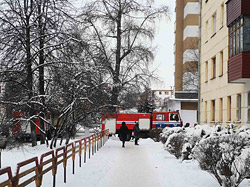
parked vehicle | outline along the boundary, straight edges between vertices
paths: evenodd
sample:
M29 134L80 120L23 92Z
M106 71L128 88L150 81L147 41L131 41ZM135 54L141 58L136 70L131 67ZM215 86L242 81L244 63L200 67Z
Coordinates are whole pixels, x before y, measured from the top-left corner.
M31 133L30 122L26 120L22 120L22 118L24 114L23 112L14 112L13 114L14 120L15 118L14 123L12 129L12 133L13 135L17 135L24 139L29 140L31 137ZM40 139L40 135L41 133L39 127L40 129L40 119L38 117L33 119L34 125L36 125L35 130L37 138ZM49 125L46 123L44 123L44 130L47 131L49 130ZM47 119L50 117L46 116Z
M138 113L128 114L120 113L105 115L102 116L102 130L104 130L109 129L109 133L112 134L118 134L123 121L125 122L129 130L127 140L130 140L132 135L132 131L134 127L135 123L138 123L142 136L147 136L148 132L152 129L157 128L174 127L178 127L182 126L182 121L178 111L172 111L170 112L153 112L152 114L148 113Z

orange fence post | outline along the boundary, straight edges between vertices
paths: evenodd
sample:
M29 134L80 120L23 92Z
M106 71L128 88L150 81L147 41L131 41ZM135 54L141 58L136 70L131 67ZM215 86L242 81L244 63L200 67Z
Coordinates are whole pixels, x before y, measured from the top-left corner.
M97 152L99 150L100 144L100 133L97 133Z
M79 156L79 167L81 167L81 162L82 148L82 139L78 140L74 142L75 144L75 156L78 152Z
M92 136L88 137L88 142L89 154L89 158L90 160L91 150L91 137Z
M73 170L72 173L74 174L75 159L75 152L74 143L69 143L71 144L66 145L66 159L70 159L68 158L72 157L73 166ZM67 154L70 153L69 155Z
M86 158L87 144L87 140L86 139L88 138L84 138L84 163L86 163Z
M56 166L55 160L54 151L49 151L51 152L48 152L44 154L41 155L40 164L40 186L42 185L42 181L43 175L50 171L51 169L52 171L52 175L54 179L55 173L53 170ZM43 160L48 157L49 155L51 158L45 161ZM45 166L49 164L51 164L50 166L44 169L44 165Z
M61 164L62 163L63 163L64 173L64 183L66 183L66 164L67 166L66 152L65 147L61 147L61 148L56 149L56 153L55 160L56 166L54 171L55 173L53 184L53 187L55 187L56 180L57 166Z
M2 187L6 186L11 187L15 186L13 184L12 172L10 167L6 167L8 168L1 169L0 172L0 176L6 174L8 175L8 179L0 183L0 186Z

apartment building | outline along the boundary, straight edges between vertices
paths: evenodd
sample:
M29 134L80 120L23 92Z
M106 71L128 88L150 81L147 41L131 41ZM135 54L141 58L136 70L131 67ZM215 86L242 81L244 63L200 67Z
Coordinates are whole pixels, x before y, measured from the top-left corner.
M173 90L152 90L152 96L153 96L152 100L156 107L161 107L162 109L162 110L166 111L166 105L169 100L172 96L173 94Z
M200 11L199 0L176 0L176 11L175 34L176 37L175 42L175 74L175 91L182 91L197 90L198 78L197 80L199 49L198 51L199 28L199 15Z
M250 52L250 39L249 35L250 31L250 8L249 10L250 0L201 0L201 39L200 62L200 120L201 124L211 124L209 125L221 124L225 126L230 123L234 123L239 127L243 125L248 125L250 118L250 93L249 95L250 87Z
M174 46L175 60L175 97L170 99L167 105L167 110L176 110L180 111L181 116L184 123L189 123L193 125L197 123L198 96L197 92L198 90L198 64L199 52L198 48L199 34L199 21L200 7L199 0L176 0L176 11L175 34L175 42Z

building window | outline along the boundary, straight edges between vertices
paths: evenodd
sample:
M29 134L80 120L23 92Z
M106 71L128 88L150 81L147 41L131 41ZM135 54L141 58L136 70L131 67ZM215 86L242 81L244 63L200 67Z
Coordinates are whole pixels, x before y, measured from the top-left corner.
M208 80L208 62L206 60L205 65L205 82L209 81Z
M224 24L224 4L225 3L221 4L221 14L220 18L221 28Z
M238 54L243 51L243 17L239 17L241 18L236 19L236 21L235 21L229 25L229 52L230 57L234 56Z
M248 92L248 122L250 122L250 92Z
M221 51L220 54L220 71L219 76L222 76L223 74L223 60L224 62L223 55L223 51Z
M161 95L161 91L160 90L159 95Z
M215 33L216 35L216 12L212 17L212 37Z
M227 99L227 121L231 121L231 96L228 96Z
M223 98L220 98L219 101L219 121L222 122L223 120Z
M237 121L241 121L241 94L237 94L237 112L236 110L237 114Z
M211 103L211 121L215 121L215 100L212 100Z
M207 42L208 38L208 21L206 21L206 25L205 30L206 28L205 35L205 39Z
M216 76L216 57L214 57L213 59L212 57L211 67L212 65L211 70L212 70L211 73L211 79L214 79Z
M204 119L206 123L207 121L207 101L205 101L204 112ZM250 118L249 117L249 119L250 119Z

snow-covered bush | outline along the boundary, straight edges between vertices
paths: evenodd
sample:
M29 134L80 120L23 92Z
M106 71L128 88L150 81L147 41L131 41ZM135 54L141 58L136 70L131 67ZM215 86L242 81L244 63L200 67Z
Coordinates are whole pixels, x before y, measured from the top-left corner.
M182 148L185 143L185 137L183 132L179 132L181 133L174 133L169 136L166 143L165 144L165 149L171 154L173 154L178 160L182 155Z
M207 138L203 139L195 146L193 150L193 154L194 158L198 161L202 170L205 170L212 174L217 180L221 186L228 187L237 187L245 178L249 177L249 167L250 151L250 147L246 144L248 144L248 140L236 133L232 134L228 134L224 133L220 135L216 134L216 133Z
M165 144L167 141L170 135L174 133L179 133L184 131L183 128L179 127L175 127L171 128L172 127L167 127L163 129L161 134L160 135L160 139L163 144Z
M186 128L174 127L172 128L168 127L164 128L162 133L161 134L161 140L164 145L165 143L165 146L166 150L172 154L173 154L178 158L182 158L182 160L192 159L191 158L193 157L191 155L193 147L195 146L197 142L199 142L202 137L210 135L212 131L210 126L206 125L201 125L203 126L190 127Z

